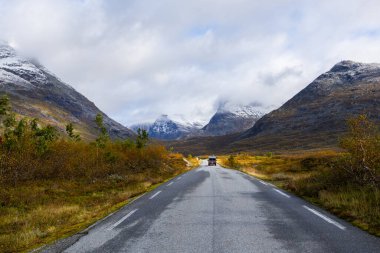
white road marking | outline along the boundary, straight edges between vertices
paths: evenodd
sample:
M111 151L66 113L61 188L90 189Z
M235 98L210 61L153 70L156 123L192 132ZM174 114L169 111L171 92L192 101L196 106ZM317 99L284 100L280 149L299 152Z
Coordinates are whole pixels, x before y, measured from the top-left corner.
M181 178L181 176L176 179L178 180L182 179Z
M153 199L154 198L159 194L162 192L160 191L157 192L148 199Z
M173 184L173 182L171 182L166 185L169 186Z
M107 230L111 230L113 229L129 217L139 209L136 209L130 212L122 218L107 229Z
M265 185L269 185L268 184L260 180L259 181L260 183Z
M323 219L329 223L333 224L334 225L342 230L345 230L346 228L346 227L335 221L326 216L315 210L304 205L303 206L304 208L316 215Z
M279 190L275 189L272 189L275 191L284 196L288 198L290 198L290 196L286 194Z

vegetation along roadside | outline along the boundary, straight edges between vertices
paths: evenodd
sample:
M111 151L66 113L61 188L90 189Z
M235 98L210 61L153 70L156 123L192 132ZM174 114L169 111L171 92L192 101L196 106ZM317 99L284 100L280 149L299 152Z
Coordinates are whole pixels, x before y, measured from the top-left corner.
M326 209L357 226L375 235L380 236L380 132L379 127L364 115L348 120L349 131L340 141L340 148L346 152L339 152L331 150L324 150L312 152L300 152L296 154L287 154L275 155L271 153L258 155L245 153L235 154L220 157L219 162L224 166L240 170L261 179L269 181L278 186L310 201Z
M136 196L149 190L156 185L191 168L187 166L182 156L168 151L162 146L150 142L146 132L139 130L138 135L134 140L130 139L113 141L109 137L101 114L97 115L95 120L100 133L94 142L84 142L76 132L73 124L68 122L65 135L58 132L54 127L47 125L40 125L37 119L29 119L20 117L11 111L8 97L4 96L0 98L0 122L1 126L0 143L0 252L20 252L29 250L53 241L59 238L69 236L87 227L99 219L123 206Z

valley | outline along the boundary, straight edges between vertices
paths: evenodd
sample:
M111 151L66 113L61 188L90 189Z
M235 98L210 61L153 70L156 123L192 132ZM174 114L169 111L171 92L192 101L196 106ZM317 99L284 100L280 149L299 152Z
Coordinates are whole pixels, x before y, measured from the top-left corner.
M379 161L380 64L367 64L348 61L339 62L328 71L321 75L278 109L270 111L255 104L239 105L228 102L220 104L206 124L180 119L173 119L164 113L152 123L141 123L127 127L111 119L86 98L36 62L20 57L10 46L0 46L0 81L1 105L0 179L3 185L0 189L1 210L0 245L3 252L14 252L30 250L39 246L41 252L78 252L135 249L148 242L135 231L151 234L150 240L158 240L154 231L162 222L160 215L177 215L188 204L178 200L185 196L194 198L193 205L197 206L204 202L195 195L216 191L232 201L249 201L251 207L256 206L257 197L232 198L245 189L251 194L264 192L268 203L281 196L266 193L268 189L295 201L291 205L275 206L279 213L261 217L260 227L268 229L268 219L298 221L298 228L310 226L308 221L288 216L289 210L302 201L282 190L288 191L305 199L306 211L296 213L301 218L309 210L345 231L344 239L354 235L367 243L348 247L371 252L378 244L378 238L367 234L350 225L346 221L374 235L379 236L378 167ZM221 213L203 217L200 213L220 207L217 195L210 194L210 202L204 203L207 210L194 208L190 217L206 226L211 218L230 223L244 216L234 215L247 209L244 205L231 206ZM331 228L313 221L318 230L308 235L316 251L326 249L324 244L329 239L315 240L317 235L332 234ZM281 240L272 238L265 241L264 250L286 247L302 250L285 237ZM216 153L219 163L228 169L201 166L198 156L205 156ZM110 225L109 231L120 228L129 245L119 245L117 237L104 237L103 228ZM164 204L154 211L149 201L163 196ZM347 246L336 237L335 246L341 252L347 252ZM241 246L256 248L247 240L242 244L230 245L231 249L241 250ZM136 218L138 225L133 231L123 221ZM298 240L304 244L302 229L292 228ZM278 222L271 227L278 236L284 236ZM200 248L214 252L216 248L210 249L210 241L205 240ZM226 177L246 187L235 192L234 185ZM226 240L226 233L211 233L220 240ZM99 219L113 213L119 218L118 222L111 216L94 224ZM104 238L90 247L88 242L99 237ZM150 193L150 198L143 197L134 204L135 197ZM317 206L327 210L343 219L322 212ZM256 234L250 226L242 226L246 232ZM165 190L175 182L177 186L176 191ZM170 234L174 228L168 225L163 232ZM186 244L178 244L182 250L187 251ZM174 208L172 212L165 211L166 205ZM229 168L243 173L236 176ZM151 224L140 221L149 217ZM247 174L256 178L247 181ZM183 177L188 179L184 182L177 182ZM263 211L254 207L251 211ZM179 235L184 233L179 226ZM215 179L221 185L215 186Z

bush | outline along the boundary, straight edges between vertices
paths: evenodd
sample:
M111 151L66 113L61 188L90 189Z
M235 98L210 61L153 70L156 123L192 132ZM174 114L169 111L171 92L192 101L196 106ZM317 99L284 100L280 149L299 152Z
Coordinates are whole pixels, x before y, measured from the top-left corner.
M134 173L157 174L169 172L167 162L169 153L163 146L155 145L147 145L149 140L147 132L140 129L136 140L111 141L103 122L103 115L97 114L95 121L99 129L99 137L92 143L80 141L80 136L76 134L72 122L66 125L67 136L59 136L57 130L50 125L40 126L37 119L30 120L25 118L16 121L15 114L10 111L9 101L8 97L1 97L0 102L0 119L4 129L0 139L0 183L14 186L22 182L39 179L84 179L90 181L106 178L112 175L126 176Z
M378 187L380 186L380 134L379 127L374 122L370 121L366 115L361 115L348 121L349 131L340 142L340 146L349 153L341 159L337 167L339 169L343 171L349 175L355 183L362 185L366 185Z
M226 165L231 168L235 168L236 169L240 167L240 165L239 163L236 159L234 155L230 155L227 160Z

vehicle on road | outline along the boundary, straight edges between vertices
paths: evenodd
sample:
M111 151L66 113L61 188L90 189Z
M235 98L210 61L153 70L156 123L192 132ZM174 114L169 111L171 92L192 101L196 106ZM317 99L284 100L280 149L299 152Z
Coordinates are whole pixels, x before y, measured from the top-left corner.
M217 162L216 156L209 156L208 161L208 166L216 166Z

